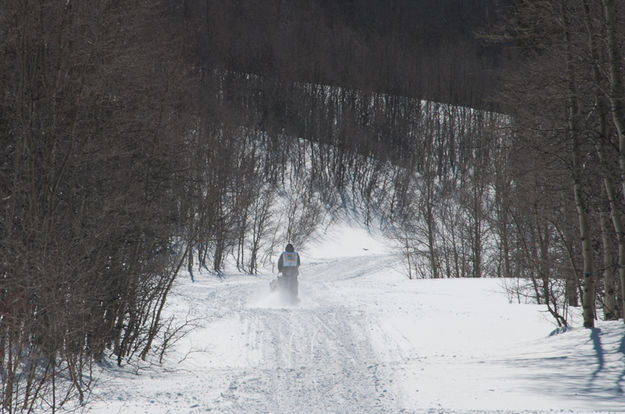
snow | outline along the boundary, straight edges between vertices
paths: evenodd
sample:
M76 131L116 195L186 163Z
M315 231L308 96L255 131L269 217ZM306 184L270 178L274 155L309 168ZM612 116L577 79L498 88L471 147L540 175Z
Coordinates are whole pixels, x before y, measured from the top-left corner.
M608 412L625 411L625 328L621 322L599 322L596 329L573 328L555 335L555 325L543 306L511 303L500 279L468 279L410 280L404 277L401 259L388 241L353 224L336 223L301 251L300 304L288 305L268 290L271 268L256 277L231 273L221 279L207 273L195 275L195 283L187 274L179 277L166 312L191 321L187 334L172 346L162 365L146 363L117 367L113 364L98 366L96 388L82 412L93 414L114 413L331 413Z

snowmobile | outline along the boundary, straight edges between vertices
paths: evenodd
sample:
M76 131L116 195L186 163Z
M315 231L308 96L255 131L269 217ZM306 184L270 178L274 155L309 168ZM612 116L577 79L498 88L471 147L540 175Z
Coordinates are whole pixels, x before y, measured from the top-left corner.
M280 297L289 302L294 303L299 303L298 294L298 284L297 275L288 275L283 273L278 275L278 277L270 282L270 291L279 293Z

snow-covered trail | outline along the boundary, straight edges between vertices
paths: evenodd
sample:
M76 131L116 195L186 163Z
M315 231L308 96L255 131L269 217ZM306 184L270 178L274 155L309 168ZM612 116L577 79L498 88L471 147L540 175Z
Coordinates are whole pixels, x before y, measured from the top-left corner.
M397 256L361 234L349 241L350 251L325 243L322 248L303 254L300 281L301 304L289 307L269 292L270 270L258 276L230 275L221 280L210 274L195 275L195 283L182 276L176 287L167 310L194 320L196 327L174 346L162 366L145 366L137 370L111 367L104 369L86 413L320 413L533 412L555 410L590 411L625 411L625 330L620 323L607 323L593 331L579 329L549 337L554 325L541 306L511 304L498 280L406 280Z
M348 306L333 284L335 280L356 278L372 267L379 267L395 259L391 256L375 256L367 259L353 258L320 262L310 263L302 270L300 288L301 303L295 306L283 304L278 296L267 292L268 279L262 278L257 282L220 291L226 303L237 303L234 310L239 328L238 334L245 343L239 343L239 357L246 361L241 369L232 371L227 388L212 403L212 409L218 412L247 413L307 413L358 412L362 413L395 412L396 406L386 383L386 377L379 372L379 361L369 338L370 318L365 310Z
M371 318L364 307L347 306L342 292L337 292L334 282L358 278L371 269L391 265L397 259L391 255L362 258L349 258L310 263L302 271L300 286L301 304L288 306L275 294L269 293L268 285L271 275L257 276L232 276L220 281L212 275L196 275L194 284L184 280L178 287L172 299L172 305L180 310L188 309L198 326L179 343L165 365L164 373L159 367L146 368L131 376L126 370L116 369L118 378L108 377L104 385L108 392L96 397L87 412L153 413L157 412L180 413L211 412L236 413L370 413L396 412L396 403L369 337Z
M376 372L375 355L367 336L366 319L361 311L349 309L330 295L324 281L311 279L305 280L307 272L303 272L301 285L302 301L298 306L288 306L281 303L279 297L267 293L267 280L262 279L257 283L219 293L234 298L243 298L235 310L239 334L244 343L240 343L240 357L248 360L243 369L232 372L228 387L213 403L213 409L220 412L383 412L385 404L381 381ZM227 304L235 301L226 299Z

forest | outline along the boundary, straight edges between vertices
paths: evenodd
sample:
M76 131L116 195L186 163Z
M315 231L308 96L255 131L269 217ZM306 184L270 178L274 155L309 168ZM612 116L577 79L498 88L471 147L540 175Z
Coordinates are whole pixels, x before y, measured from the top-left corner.
M110 357L119 364L163 354L178 328L160 315L179 270L205 267L218 276L229 259L243 272L252 274L273 258L285 239L303 245L322 216L349 206L361 212L365 223L382 227L402 250L408 278L497 277L518 279L516 298L546 304L557 324L567 327L570 307L583 307L585 328L593 328L595 319L623 319L625 279L625 128L624 7L618 0L297 0L131 0L65 1L4 0L0 5L0 305L1 406L4 412L31 411L43 404L54 409L71 400L83 400L92 385L92 365Z

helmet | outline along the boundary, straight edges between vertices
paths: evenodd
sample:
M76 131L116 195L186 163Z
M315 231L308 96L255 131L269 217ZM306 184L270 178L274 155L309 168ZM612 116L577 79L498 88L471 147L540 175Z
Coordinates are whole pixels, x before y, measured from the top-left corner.
M292 244L291 245L290 243L286 245L285 250L287 252L294 252L294 248Z

